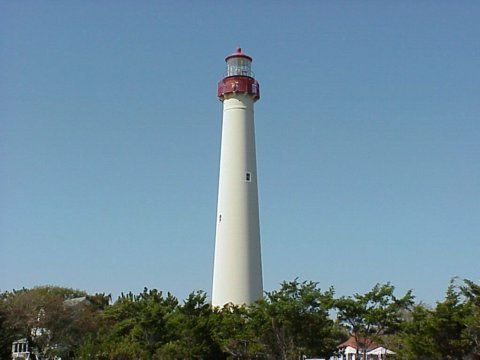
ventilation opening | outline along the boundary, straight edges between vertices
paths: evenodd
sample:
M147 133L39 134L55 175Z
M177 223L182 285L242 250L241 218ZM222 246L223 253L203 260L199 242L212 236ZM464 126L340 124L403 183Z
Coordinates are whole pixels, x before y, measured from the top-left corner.
M251 182L252 177L250 172L246 172L245 175L245 181L247 182Z

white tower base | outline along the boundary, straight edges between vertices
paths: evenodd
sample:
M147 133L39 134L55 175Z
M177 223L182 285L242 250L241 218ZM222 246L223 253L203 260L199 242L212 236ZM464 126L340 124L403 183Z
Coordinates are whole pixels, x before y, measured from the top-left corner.
M236 304L248 304L262 297L263 293L260 240L255 144L253 113L253 97L243 94L238 94L234 97L225 98L224 103L218 200L215 252L215 261L213 283L212 304L218 307L230 302Z

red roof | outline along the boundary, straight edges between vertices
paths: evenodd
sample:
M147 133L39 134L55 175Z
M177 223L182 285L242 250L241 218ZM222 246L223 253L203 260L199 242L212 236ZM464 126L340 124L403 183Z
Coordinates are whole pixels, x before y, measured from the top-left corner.
M238 47L235 52L225 58L225 62L226 61L231 58L236 57L241 57L246 58L251 61L252 61L252 58L244 53L242 51L240 47Z
M374 349L379 347L382 346L374 342L370 339L359 338L359 342L362 347L365 346L369 349ZM337 346L337 349L344 348L348 347L357 348L357 343L354 336L352 336L344 342Z

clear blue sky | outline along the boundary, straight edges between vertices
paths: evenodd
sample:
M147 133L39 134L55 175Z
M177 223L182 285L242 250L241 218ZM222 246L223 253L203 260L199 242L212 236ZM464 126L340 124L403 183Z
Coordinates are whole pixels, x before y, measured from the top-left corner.
M480 280L480 3L476 1L297 1L0 1L0 290L50 284L117 294L123 291L140 292L144 286L171 292L182 299L194 289L211 290L222 105L216 98L216 85L224 70L224 58L238 46L254 58L253 66L263 94L255 109L264 281L266 291L277 289L282 280L317 280L323 289L333 285L339 296L368 291L376 283L392 282L400 294L411 288L418 299L430 303L441 300L452 276Z

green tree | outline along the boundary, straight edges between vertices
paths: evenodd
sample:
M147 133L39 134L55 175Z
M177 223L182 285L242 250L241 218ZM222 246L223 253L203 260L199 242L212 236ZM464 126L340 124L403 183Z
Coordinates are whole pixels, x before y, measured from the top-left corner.
M5 304L7 295L8 293L4 292L0 294L0 359L6 359L10 357L10 348L12 341L16 340L11 331L7 325L7 312Z
M462 359L469 355L479 357L475 342L475 330L479 320L475 315L475 303L477 287L472 283L467 281L465 287L460 288L452 281L447 289L444 301L437 303L434 309L429 309L422 305L415 306L411 313L411 319L407 322L401 336L405 347L401 358L410 359L432 359L445 360Z
M244 359L261 358L265 352L265 346L261 343L259 334L262 331L257 329L262 327L255 318L254 307L250 307L227 304L221 309L215 309L215 322L216 324L214 334L216 340L223 352L232 358L237 359Z
M214 334L216 325L215 319L215 315L210 304L206 301L207 294L201 290L190 294L183 304L175 308L175 310L167 316L167 325L170 336L170 341L157 349L154 359L219 359L224 357L219 346L215 340Z
M382 341L381 336L393 333L399 330L403 319L402 315L405 310L410 308L413 304L413 296L410 290L402 298L397 298L394 294L394 287L389 283L386 284L376 284L373 289L365 294L356 294L351 297L342 297L336 300L337 318L339 322L345 325L357 343L357 359L361 351L365 359L367 350L374 341L378 342Z
M98 326L98 307L91 305L87 298L87 294L83 291L53 286L44 286L31 289L23 289L3 293L0 308L0 312L3 316L2 337L2 347L5 353L10 348L12 341L22 338L28 338L32 350L40 356L46 357L56 355L61 355L66 359L73 355L84 339L84 335L96 330ZM97 293L96 297L100 299L103 295Z
M468 315L466 321L466 330L468 334L472 341L472 354L476 359L480 359L480 285L476 284L468 279L464 279L464 285L459 287L461 291L465 297L467 301L467 305L469 310Z
M264 299L256 303L250 308L254 329L263 345L268 358L277 359L297 359L303 355L327 357L332 354L341 335L337 332L333 321L328 315L334 303L333 298L334 293L332 288L322 293L317 283L309 281L299 282L295 280L290 282L283 282L280 289L266 294Z
M96 348L96 355L119 359L150 359L157 349L170 340L170 334L167 327L167 317L178 307L178 300L169 292L165 298L162 292L155 289L151 290L145 289L139 295L127 294L122 294L115 303L104 311L103 316L105 323L104 335L96 340L96 346L89 344L89 348Z

